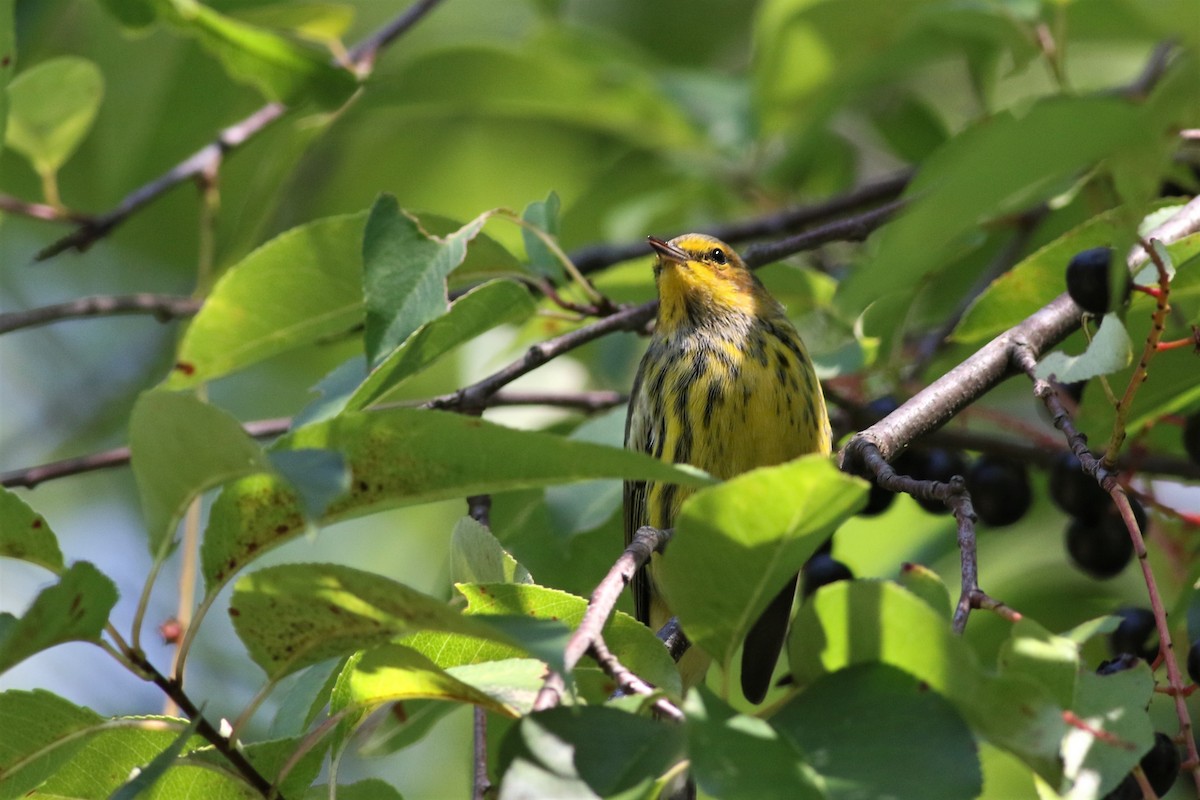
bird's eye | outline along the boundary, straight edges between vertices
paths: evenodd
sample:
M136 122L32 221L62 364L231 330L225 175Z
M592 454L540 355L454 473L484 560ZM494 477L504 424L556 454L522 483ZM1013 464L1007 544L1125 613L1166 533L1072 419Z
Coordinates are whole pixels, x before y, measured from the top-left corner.
M710 254L711 259L718 265L723 265L727 263L727 258L725 252L719 247L713 249Z

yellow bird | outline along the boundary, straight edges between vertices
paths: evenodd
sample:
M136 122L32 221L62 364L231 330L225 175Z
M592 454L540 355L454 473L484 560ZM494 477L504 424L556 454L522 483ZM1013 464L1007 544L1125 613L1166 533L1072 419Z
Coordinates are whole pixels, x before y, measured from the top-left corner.
M626 422L625 447L671 463L687 463L724 480L757 467L779 464L805 454L831 452L831 432L823 394L804 344L782 307L727 244L704 234L685 234L668 242L648 237L657 257L654 269L660 303L654 332L634 382ZM747 699L758 704L765 697L785 638L797 584L792 579L768 607L746 636L742 664L742 688ZM627 544L640 526L671 528L689 490L672 484L629 481L624 486L624 530ZM655 582L658 554L635 577L632 585L637 618L657 631L673 616ZM685 686L696 685L706 674L710 658L693 646L679 663Z

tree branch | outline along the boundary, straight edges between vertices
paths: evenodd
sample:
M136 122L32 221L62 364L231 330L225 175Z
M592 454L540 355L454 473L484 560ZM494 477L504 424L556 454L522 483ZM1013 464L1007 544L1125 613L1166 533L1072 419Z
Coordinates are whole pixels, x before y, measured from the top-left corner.
M138 293L127 295L105 295L86 297L63 303L21 311L0 313L0 334L16 330L44 325L63 320L102 316L141 314L153 315L159 322L195 315L204 301L197 297Z
M894 199L904 190L912 176L911 171L906 171L864 185L849 192L821 202L742 221L704 227L702 231L731 244L736 244L751 239L786 234L808 225L832 219L840 215L869 205ZM582 274L587 274L618 263L647 255L646 243L641 240L622 244L591 245L572 252L570 258Z
M669 541L672 531L643 526L635 534L630 543L592 593L583 617L578 627L569 639L564 651L564 673L570 673L582 657L600 639L603 628L612 613L617 601L637 570L649 560L652 553L662 548ZM565 681L562 673L550 672L534 700L533 711L544 710L555 706L560 702L565 691Z
M259 134L288 111L288 106L271 101L242 120L220 131L214 140L163 174L129 193L111 211L85 218L76 230L41 250L35 257L38 261L46 260L72 248L83 252L145 206L180 184L196 178L215 168L223 157ZM379 52L412 27L442 0L419 0L350 50L350 62L362 72L369 72Z

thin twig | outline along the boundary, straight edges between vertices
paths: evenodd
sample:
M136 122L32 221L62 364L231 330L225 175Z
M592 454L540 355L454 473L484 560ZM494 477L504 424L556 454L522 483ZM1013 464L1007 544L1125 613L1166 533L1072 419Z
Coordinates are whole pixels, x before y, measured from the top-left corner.
M271 101L242 120L220 131L214 140L158 177L132 191L108 212L86 218L76 230L40 251L36 256L37 261L46 260L72 248L82 252L105 236L139 210L177 186L199 176L221 161L224 155L235 150L281 118L289 110L284 104ZM350 50L350 62L362 72L369 72L379 52L408 30L439 4L442 0L420 0L368 36Z
M45 203L31 202L5 194L0 194L0 212L18 215L49 222L67 222L79 224L86 224L90 218L86 215L81 214Z
M670 538L671 531L644 526L637 531L630 543L592 593L582 620L568 641L564 651L564 674L569 673L599 637L625 587L630 583L637 570L649 560L652 553L662 548ZM533 703L535 712L557 706L565 692L565 682L562 673L550 672Z
M63 303L21 311L0 313L0 334L20 329L44 325L59 321L92 317L137 314L153 315L159 322L195 315L203 303L202 299L185 296L140 293L127 295L106 295L86 297Z
M700 230L733 245L749 240L790 233L805 226L832 219L863 207L894 199L905 189L913 174L906 171L865 185L822 202L737 222L705 226ZM588 274L621 262L647 255L645 242L640 240L616 245L592 245L573 251L569 256L581 273Z
M131 649L125 653L181 710L190 720L197 721L196 732L213 746L262 797L285 800L269 779L262 775L229 738L225 737L205 719L200 711L183 689L179 682L168 678L156 669L140 651Z
M615 681L618 690L627 694L634 694L652 698L658 691L622 664L619 660L607 647L602 636L597 635L589 647L589 653L605 673ZM685 717L679 707L664 697L659 696L654 698L650 706L664 718L681 723Z

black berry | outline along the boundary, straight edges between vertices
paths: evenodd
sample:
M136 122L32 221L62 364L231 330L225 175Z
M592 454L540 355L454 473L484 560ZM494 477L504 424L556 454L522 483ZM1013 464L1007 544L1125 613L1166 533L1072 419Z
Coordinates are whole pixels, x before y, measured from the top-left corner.
M1024 466L1013 460L983 455L973 463L965 476L975 511L981 521L990 526L1000 527L1013 524L1026 514L1032 503L1032 494L1027 474Z
M1187 671L1192 682L1200 684L1200 639L1192 643L1187 656Z
M818 589L823 586L841 580L852 580L854 576L850 569L846 565L826 554L816 554L807 562L802 570L802 597L807 598Z
M1133 546L1128 532L1119 518L1114 514L1106 514L1099 522L1089 522L1073 518L1068 525L1065 540L1066 551L1073 563L1081 570L1094 578L1102 580L1111 578L1122 572L1133 556Z
M1184 429L1183 436L1183 445L1186 452L1194 463L1200 464L1200 411L1187 418Z
M1050 497L1059 508L1079 520L1091 523L1098 522L1105 510L1112 507L1111 500L1094 478L1082 472L1079 459L1072 452L1065 452L1058 457L1050 471L1049 482Z
M1159 797L1164 796L1174 784L1179 774L1181 761L1178 749L1170 737L1162 732L1156 732L1154 745L1148 753L1140 759L1140 764L1151 786Z
M1067 291L1078 306L1085 311L1097 315L1103 315L1108 312L1110 305L1109 272L1112 259L1112 249L1107 247L1099 247L1078 252L1070 261L1067 267L1066 278Z
M1124 653L1132 654L1152 663L1158 655L1159 645L1155 620L1152 611L1145 609L1128 607L1117 610L1116 615L1122 618L1116 630L1111 633L1108 640L1110 652L1115 656Z
M910 476L916 479L943 482L948 482L953 476L963 474L966 470L966 460L961 452L939 448L931 448L923 450L911 450L906 452L895 461L896 472ZM949 513L945 504L935 500L916 499L917 503L928 512L936 514Z
M1122 653L1110 659L1101 662L1097 668L1096 673L1102 676L1109 675L1131 669L1139 663L1140 659L1132 654L1126 653Z
M883 488L876 483L872 483L869 493L866 506L858 514L869 517L881 514L890 507L895 498L895 493Z

